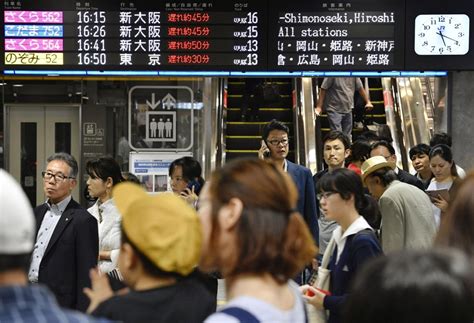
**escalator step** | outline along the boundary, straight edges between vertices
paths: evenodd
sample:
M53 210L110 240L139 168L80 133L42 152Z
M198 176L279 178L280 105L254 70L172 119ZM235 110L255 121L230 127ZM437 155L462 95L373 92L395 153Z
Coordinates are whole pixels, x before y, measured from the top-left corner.
M292 117L293 110L288 108L261 108L258 113L259 117L259 121L267 122L273 119L282 120L290 120ZM238 108L233 108L231 109L227 109L227 121L241 121L241 110Z

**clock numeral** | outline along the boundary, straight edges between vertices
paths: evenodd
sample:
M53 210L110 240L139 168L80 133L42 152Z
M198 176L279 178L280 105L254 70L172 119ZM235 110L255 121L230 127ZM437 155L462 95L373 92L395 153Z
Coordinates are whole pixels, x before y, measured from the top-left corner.
M445 22L445 17L441 16L438 18L439 23L440 22Z
M449 18L449 21L448 21L450 25L452 22L452 18Z
M428 46L428 41L424 41L422 44L422 46Z
M426 34L422 32L417 35L420 37L425 37L426 35Z
M428 25L423 25L424 29L425 30L429 30L430 28L430 26Z
M431 46L431 51L429 52L434 52L434 51L436 47L437 46Z
M452 50L451 46L447 46L447 48L446 49L450 52L452 52Z
M440 47L439 49L439 53L442 54L444 52L444 48Z
M453 28L458 29L459 29L461 25L462 24L458 23L454 25L455 27Z
M435 20L437 19L431 18L431 22L430 20L431 25L436 25L437 21Z
M458 40L457 42L456 40L455 45L460 46L460 44Z
M465 34L463 32L459 32L458 35L458 37L463 37Z

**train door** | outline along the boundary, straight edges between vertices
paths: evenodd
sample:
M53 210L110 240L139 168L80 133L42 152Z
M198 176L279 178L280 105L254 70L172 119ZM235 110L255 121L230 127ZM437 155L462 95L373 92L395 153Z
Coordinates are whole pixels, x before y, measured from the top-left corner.
M44 202L46 198L43 192L43 185L41 173L46 168L46 159L55 152L66 152L71 154L80 162L79 106L19 105L8 105L7 110L9 135L8 139L9 155L8 159L9 171L19 182L26 193L32 205L35 206ZM73 198L79 202L79 186L73 191Z

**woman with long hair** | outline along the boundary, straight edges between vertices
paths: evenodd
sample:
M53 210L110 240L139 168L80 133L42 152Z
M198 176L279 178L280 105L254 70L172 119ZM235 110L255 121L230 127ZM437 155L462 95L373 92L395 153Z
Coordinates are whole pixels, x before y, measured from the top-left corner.
M310 290L313 296L305 296L308 302L320 310L329 310L329 316L328 323L341 322L342 309L345 304L351 282L364 264L371 259L382 254L382 250L374 231L364 218L359 214L358 209L363 209L366 202L361 177L349 169L341 168L324 175L318 182L318 197L321 208L329 219L337 222L338 226L334 231L331 239L336 247L332 250L326 249L331 257L329 262L330 276L330 289L327 294L307 285L301 289L305 293Z
M89 195L97 199L96 203L87 210L96 218L98 223L99 243L99 270L103 273L108 273L114 270L117 266L121 235L121 217L112 198L112 188L117 184L123 181L120 167L116 161L110 157L102 157L97 159L88 161L86 165L86 171L89 176L87 184Z
M204 321L210 323L219 322L252 321L269 322L306 322L305 305L296 285L292 280L312 259L317 251L310 233L301 215L296 211L297 191L290 177L274 164L255 159L233 161L213 173L210 181L204 188L200 197L198 212L203 226L204 240L200 267L206 271L219 270L226 280L227 305Z

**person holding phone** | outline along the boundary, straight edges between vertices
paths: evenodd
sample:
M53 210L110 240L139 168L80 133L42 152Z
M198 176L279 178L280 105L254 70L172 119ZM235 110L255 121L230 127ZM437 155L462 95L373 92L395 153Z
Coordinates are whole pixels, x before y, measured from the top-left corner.
M169 167L169 175L171 179L171 186L173 193L174 193L180 196L189 204L195 207L197 203L200 191L205 182L201 175L202 173L202 169L200 163L192 157L187 156L174 160Z
M316 201L314 188L311 171L305 167L296 164L286 159L289 152L289 128L283 123L274 119L266 124L263 130L262 137L262 143L258 153L259 159L266 159L273 162L284 171L288 173L295 183L298 190L298 197L297 210L301 213L309 228L316 243L319 241L319 230L317 220Z
M202 169L200 163L192 157L187 156L174 160L169 167L169 175L171 179L171 186L173 193L179 196L195 209L197 209L197 207L201 190L205 183L205 181L201 175L202 173ZM217 298L217 290L218 286L217 279L220 275L216 272L205 274L199 270L195 270L193 276L197 279Z

